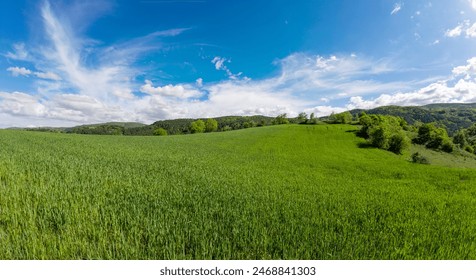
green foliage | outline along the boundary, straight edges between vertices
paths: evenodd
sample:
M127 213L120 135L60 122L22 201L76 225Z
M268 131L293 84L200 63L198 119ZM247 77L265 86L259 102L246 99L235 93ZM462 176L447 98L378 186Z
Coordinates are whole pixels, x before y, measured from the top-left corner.
M376 147L380 149L388 150L389 146L390 131L389 130L387 126L381 125L375 125L377 126L372 126L369 130L369 141L372 145L372 146Z
M365 111L369 114L392 115L402 117L409 125L416 125L417 122L428 123L434 123L447 129L449 135L453 135L460 129L469 127L476 122L476 103L471 104L435 104L417 107L386 106L372 109ZM364 110L351 110L353 114L362 112Z
M306 113L305 112L301 112L298 116L297 119L298 123L302 124L307 123L308 119L308 117Z
M401 118L392 116L372 115L367 115L364 111L359 118L359 122L362 127L359 132L358 135L367 139L371 145L380 149L388 150L396 154L402 154L404 150L408 149L410 145L410 139L404 131L403 129L406 124Z
M440 127L436 127L434 123L422 124L418 129L418 133L417 137L413 139L413 142L417 144L424 145L429 149L440 150L447 152L453 152L453 145L450 140L445 129Z
M453 143L457 145L460 148L470 153L475 153L476 147L476 123L466 129L462 129L458 131L457 132L453 138Z
M329 122L331 123L348 124L352 122L352 115L349 111L345 111L347 112L344 112L336 114L332 113L329 117Z
M447 139L442 143L441 148L441 150L445 152L449 153L453 152L454 148L454 146L452 142L448 139Z
M424 156L418 152L412 154L411 159L413 163L425 164L429 164L430 163L428 159Z
M464 150L470 153L475 153L475 149L471 146L466 146L465 145Z
M286 113L278 115L273 121L272 124L276 125L287 124L289 123L289 120L287 119L287 115Z
M205 122L204 121L199 119L200 120L193 121L190 125L190 129L191 133L201 133L205 132L206 128Z
M285 125L218 133L160 137L133 137L97 136L0 130L0 259L296 259L476 259L475 241L476 237L474 190L476 175L474 169L411 164L406 158L376 149L361 149L356 145L364 141L345 131L355 129L349 125ZM437 153L445 159L453 155Z
M404 150L406 150L410 147L411 143L410 139L406 135L406 134L402 132L398 132L390 136L388 147L388 150L396 154L402 154Z
M167 131L164 129L160 127L155 130L154 131L154 135L160 136L164 136L168 135Z
M205 132L213 132L217 131L218 127L218 122L214 119L207 119L205 123Z
M466 133L464 129L457 131L453 138L453 142L461 148L463 148L467 146L468 144L467 137Z
M243 128L248 128L255 127L256 125L256 123L255 122L251 120L251 121L244 122L243 124Z
M69 130L68 132L72 133L81 134L88 134L107 135L121 135L123 134L125 129L124 127L120 125L108 124L100 124L98 125L88 125L75 127Z
M316 118L314 113L311 113L309 119L307 123L312 124L316 124L317 122L317 118Z
M156 128L161 127L168 131L168 135L187 134L192 133L190 129L192 122L197 121L193 119L176 119L172 120L168 120L158 121L151 125L143 127L126 129L123 135L153 135ZM223 117L214 118L217 123L217 131L235 130L257 126L265 126L270 125L274 118L262 116L227 116ZM211 126L212 130L213 126Z

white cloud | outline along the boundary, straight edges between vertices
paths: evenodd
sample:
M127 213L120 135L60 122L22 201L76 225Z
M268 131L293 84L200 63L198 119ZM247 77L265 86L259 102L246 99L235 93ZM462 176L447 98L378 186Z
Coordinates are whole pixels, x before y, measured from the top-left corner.
M463 30L463 25L461 24L452 29L450 29L445 32L445 36L448 37L457 37L461 35Z
M227 59L223 58L217 56L213 58L211 62L212 63L215 65L216 70L223 70L225 66L224 67L224 63L226 60Z
M26 76L33 75L39 78L49 80L53 80L57 81L61 80L61 76L60 78L57 74L50 72L34 72L30 70L23 67L10 67L6 70L12 73L12 75L16 77L20 75L22 76Z
M28 53L25 48L25 44L23 43L18 43L13 45L14 52L8 52L5 56L8 58L16 60L27 60L28 58Z
M226 62L230 63L231 61L228 59L217 56L210 61L215 65L215 69L218 70L222 70L226 72L227 76L231 79L235 80L239 78L242 74L242 72L240 72L236 74L232 73L230 69L225 65L225 61ZM245 79L247 79L246 76Z
M50 72L33 72L35 73L33 74L39 78L50 80L58 81L63 80L57 74Z
M141 86L140 91L151 95L156 94L183 99L190 98L196 98L201 96L202 94L201 92L195 89L190 86L176 85L168 85L161 87L153 87L152 81L146 80L145 85Z
M39 102L39 98L25 93L19 92L8 93L4 92L0 92L0 112L12 115L21 116L30 116L41 117L45 116L46 109L44 105Z
M447 37L458 37L464 34L466 34L466 38L472 38L476 37L476 22L472 24L469 20L465 20L464 22L459 24L459 25L452 29L448 29L445 33L446 38Z
M351 109L356 108L360 108L365 109L388 105L396 105L411 106L435 103L471 103L476 102L476 79L474 79L476 72L476 57L467 60L467 65L459 66L453 69L453 76L448 79L432 83L420 89L408 92L399 92L395 94L382 94L376 98L366 99L360 96L351 97L347 107ZM459 78L464 75L464 78Z
M407 86L403 82L384 83L365 78L369 75L375 77L393 71L386 60L373 60L352 54L344 56L316 56L300 53L295 53L274 63L280 68L279 75L262 80L232 79L206 85L200 78L193 83L160 86L154 87L153 83L147 80L139 89L147 95L141 97L133 95L127 88L118 87L116 91L109 89L110 95L114 95L117 99L107 99L102 96L82 93L72 94L61 93L61 87L55 87L56 83L43 82L52 87L46 93L53 91L58 92L49 99L34 99L42 106L44 114L37 116L38 122L47 118L58 121L85 123L112 121L138 121L148 123L161 119L192 117L213 117L225 115L249 115L260 114L274 116L283 113L294 115L305 110L320 116L328 112L342 111L344 107L334 107L327 105L335 99L346 99L353 96L365 96L378 92L394 92Z
M308 114L314 113L315 117L328 116L332 114L333 113L338 113L349 110L345 107L321 106L317 106L312 108L307 109L303 110Z
M17 76L21 75L22 76L28 76L33 73L32 72L32 71L23 67L11 67L7 68L7 71L11 72L13 76L17 77Z
M469 0L470 3L473 9L476 10L476 0Z
M217 56L211 60L215 68L226 73L228 80L205 84L202 77L188 83L168 84L158 81L156 87L149 79L140 85L132 81L145 73L131 66L139 54L152 48L150 42L159 36L176 36L185 30L179 29L155 32L122 44L100 48L90 44L90 39L82 38L73 32L74 28L65 19L60 20L46 1L42 13L49 45L38 48L39 52L22 56L18 50L14 56L28 57L37 71L18 66L7 69L14 75L36 76L38 88L34 93L10 92L0 92L0 119L5 120L1 125L55 125L118 121L137 121L148 123L161 119L211 117L227 115L250 115L259 114L273 116L283 113L293 116L300 112L314 113L319 116L359 107L364 108L393 104L402 105L417 105L436 102L476 102L476 58L469 59L466 65L455 67L450 78L438 80L430 79L424 82L404 81L388 81L388 74L404 71L387 59L374 59L358 54L322 56L296 52L274 62L277 70L275 75L264 79L254 80L242 78L240 73L234 74L227 66L229 59ZM459 36L465 32L467 36L471 36L469 21L463 24ZM141 91L142 95L134 95L133 91ZM92 59L94 63L84 64ZM17 50L27 49L23 46Z
M476 37L476 22L474 23L473 24L473 25L466 29L466 36L469 37Z
M348 108L357 108L366 109L389 105L414 106L435 103L455 103L476 102L476 84L471 82L467 82L463 80L459 80L454 86L450 86L444 81L432 84L419 90L405 93L387 94L383 94L376 98L366 100L359 96L351 98Z
M14 52L5 55L10 58L27 60L34 65L39 66L43 71L34 71L19 67L10 69L12 74L34 76L41 79L35 82L37 89L31 96L39 96L32 99L44 110L44 114L35 114L33 109L28 116L29 109L22 110L23 115L16 122L31 125L53 123L57 124L64 123L68 124L126 120L147 122L154 121L141 112L139 98L133 94L133 89L138 90L138 86L133 82L135 77L143 71L131 66L138 56L142 53L157 49L161 47L159 39L165 36L176 36L187 30L187 28L159 31L116 45L103 47L93 40L88 38L83 38L74 32L90 24L87 22L92 16L88 13L78 17L76 8L66 9L61 3L53 6L62 8L60 18L48 1L44 1L40 13L44 26L42 35L50 44L35 46L35 52L31 54L27 52L24 44L14 44ZM0 115L12 123L19 114L7 108L23 108L21 102L12 99L17 93L5 93L0 98ZM193 92L186 86L182 86L186 90L179 92L183 96ZM176 87L171 90L181 89ZM0 125L4 126L5 122Z
M456 76L454 77L465 76L465 79L470 79L471 75L476 74L476 57L474 57L472 58L467 60L467 64L462 66L458 66L454 68L453 67L452 73Z
M395 3L392 12L391 10L391 15L392 15L396 14L402 9L403 5L402 3Z

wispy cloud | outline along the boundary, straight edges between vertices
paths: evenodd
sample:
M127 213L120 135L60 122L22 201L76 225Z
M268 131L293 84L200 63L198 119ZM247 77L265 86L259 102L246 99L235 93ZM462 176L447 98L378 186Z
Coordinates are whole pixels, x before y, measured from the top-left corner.
M225 72L230 79L238 79L242 74L242 72L235 74L227 67L225 63L229 63L232 61L228 59L222 57L216 56L210 61L215 65L215 69L225 71Z
M75 25L80 21L80 13L70 16L67 12L76 13L78 9L84 14L85 9L80 5L98 5L107 6L104 1L95 1L77 2L81 7L62 9L60 14L48 1L44 1L39 13L43 23L44 36L47 40L47 45L35 46L36 53L29 53L25 44L21 43L13 45L13 51L5 54L6 57L17 60L27 60L31 64L39 66L44 71L35 71L22 67L11 67L7 69L12 75L33 76L41 79L36 83L38 92L31 94L37 96L27 104L36 101L40 105L42 114L32 113L33 121L43 123L47 122L55 123L59 120L74 122L94 122L108 120L139 120L140 116L135 116L135 111L140 111L132 100L136 102L141 98L134 95L132 91L139 91L138 86L133 80L143 70L133 67L135 60L143 54L161 48L160 39L164 37L177 36L189 29L180 28L158 31L114 45L104 46L98 45L97 41L82 36L75 32L79 28ZM5 108L25 108L22 104L23 100L18 100L18 94L4 92L0 98L0 104L9 106L0 106L0 114L7 114L11 117L16 115L25 117L29 109L21 110L9 110ZM82 26L88 26L87 21L93 19L92 15L86 14L83 18ZM86 108L94 108L98 110L90 110ZM30 119L22 118L23 122ZM28 93L22 93L22 97Z
M23 67L19 67L15 66L16 67L11 67L7 68L7 71L11 72L13 76L17 77L18 76L28 76L33 75L37 77L42 79L59 81L62 79L57 74L50 72L34 72L29 69L27 69Z
M62 15L46 1L40 10L47 44L30 49L24 44L15 44L11 52L3 55L11 59L29 62L6 69L14 76L30 76L38 87L35 92L0 92L0 117L3 121L2 125L64 125L110 121L138 121L148 123L161 119L211 117L226 115L249 115L260 114L272 116L283 113L294 115L302 111L323 115L359 107L368 108L384 105L417 105L434 102L476 102L476 58L471 59L464 65L455 67L448 78L433 77L426 81L388 80L389 75L407 71L389 59L377 59L359 54L338 54L325 56L307 53L292 53L274 62L276 69L275 74L263 79L249 79L230 70L231 60L217 55L210 61L216 70L225 72L223 80L210 83L201 78L185 83L165 83L150 76L135 64L137 58L143 54L161 47L162 37L177 36L187 31L186 27L154 32L122 43L105 46L77 33L73 22L69 21L67 13ZM472 36L473 24L462 25L460 35Z
M5 57L16 60L27 60L28 58L28 53L25 48L25 44L23 43L18 43L13 45L13 52L7 52L7 54L5 54Z
M393 15L397 14L402 8L403 7L403 3L395 3L393 9L390 14Z

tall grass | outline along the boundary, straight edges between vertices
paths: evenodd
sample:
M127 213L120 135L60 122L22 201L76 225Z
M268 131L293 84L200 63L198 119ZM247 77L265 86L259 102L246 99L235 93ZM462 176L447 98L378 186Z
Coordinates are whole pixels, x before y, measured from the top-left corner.
M286 125L210 134L156 137L133 137L73 135L0 130L0 259L476 259L476 170L412 164L406 158L382 150L357 148L362 141L349 132L354 127L341 125L296 126Z

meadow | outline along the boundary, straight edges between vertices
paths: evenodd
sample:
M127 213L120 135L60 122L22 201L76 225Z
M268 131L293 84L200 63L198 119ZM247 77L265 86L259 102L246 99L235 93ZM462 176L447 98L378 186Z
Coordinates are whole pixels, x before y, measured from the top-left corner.
M456 167L414 164L409 161L409 152L400 156L384 150L358 147L365 141L356 137L351 125L279 125L226 132L158 137L75 135L71 134L0 130L0 259L476 259L476 169L462 166Z

